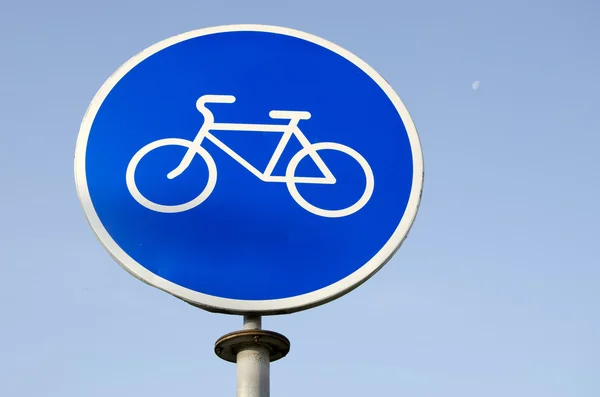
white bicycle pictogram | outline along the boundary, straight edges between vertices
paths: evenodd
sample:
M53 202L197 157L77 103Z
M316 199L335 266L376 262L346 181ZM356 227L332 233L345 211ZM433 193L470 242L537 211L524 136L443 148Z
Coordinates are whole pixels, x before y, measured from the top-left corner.
M374 188L374 176L370 166L363 156L350 147L334 142L325 142L311 143L297 125L302 120L308 120L312 115L306 111L295 111L273 110L268 115L274 120L289 120L288 125L261 124L215 123L213 113L205 106L210 103L234 103L236 99L233 95L204 95L197 100L196 106L204 118L204 122L193 141L179 138L165 138L150 143L141 148L131 159L126 170L126 181L130 194L139 204L153 211L165 213L175 213L189 210L199 205L209 197L215 187L217 179L217 167L212 157L201 145L204 139L209 140L263 182L270 183L285 183L293 199L304 209L316 215L333 218L348 216L360 210L371 198ZM203 158L208 168L208 179L206 185L200 194L186 203L173 205L165 205L154 203L142 195L135 182L136 168L143 157L153 150L168 146L182 146L188 149L178 166L166 175L170 180L182 174L190 165L196 154ZM365 178L365 189L358 201L346 208L332 210L319 208L306 201L299 192L295 184L336 184L336 179L317 152L321 150L330 150L342 152L356 160L363 170ZM212 134L211 131L273 132L283 134L264 171L260 171ZM303 148L294 155L287 166L285 176L274 176L272 173L292 135L296 137ZM322 174L322 177L295 177L296 167L307 154L312 159Z

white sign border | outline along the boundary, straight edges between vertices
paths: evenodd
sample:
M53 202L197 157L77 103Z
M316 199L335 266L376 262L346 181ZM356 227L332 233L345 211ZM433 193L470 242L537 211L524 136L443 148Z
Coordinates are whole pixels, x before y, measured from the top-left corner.
M311 34L289 28L265 25L248 24L218 26L191 31L166 39L147 48L130 59L111 75L96 94L87 110L82 122L76 144L74 166L77 192L88 222L102 245L120 265L131 274L142 281L208 311L232 314L258 314L265 315L291 313L311 308L331 301L349 292L363 283L372 276L388 262L404 241L413 223L419 208L424 176L422 151L416 128L404 104L390 85L371 67L355 55L333 43ZM399 113L407 131L413 158L413 174L412 187L404 215L393 234L381 250L364 265L349 276L328 286L312 292L288 298L267 300L241 300L218 297L191 290L169 281L151 272L133 259L112 239L100 220L93 206L88 187L85 169L87 144L92 125L97 113L108 94L125 75L141 62L156 53L168 47L183 41L212 34L238 31L258 31L285 35L305 40L331 50L354 64L374 80L390 99Z

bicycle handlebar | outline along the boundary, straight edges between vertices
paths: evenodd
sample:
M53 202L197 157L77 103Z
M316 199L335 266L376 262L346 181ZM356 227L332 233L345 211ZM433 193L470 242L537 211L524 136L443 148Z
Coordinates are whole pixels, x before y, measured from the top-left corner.
M235 96L229 95L203 95L196 101L196 106L199 112L203 115L205 119L205 123L211 124L214 122L214 117L212 113L206 106L207 103L225 103L227 104L234 103L236 99Z
M229 95L202 95L197 101L197 106L199 110L201 106L202 108L206 107L204 105L208 103L225 103L227 104L234 103L236 100L235 96Z

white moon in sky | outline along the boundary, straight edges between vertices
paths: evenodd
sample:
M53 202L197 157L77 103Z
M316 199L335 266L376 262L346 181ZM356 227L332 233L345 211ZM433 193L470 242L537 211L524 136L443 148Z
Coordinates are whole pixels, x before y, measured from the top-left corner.
M475 92L479 87L480 85L480 81L478 80L477 80L472 83L472 88Z

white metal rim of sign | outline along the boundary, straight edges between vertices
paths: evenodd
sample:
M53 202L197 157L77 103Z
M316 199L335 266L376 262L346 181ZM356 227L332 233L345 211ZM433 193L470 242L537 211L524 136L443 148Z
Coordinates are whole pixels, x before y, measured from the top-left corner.
M290 313L308 309L331 301L342 296L359 286L372 276L387 263L399 248L406 237L413 223L419 208L423 184L423 156L417 131L408 111L397 94L381 75L360 58L336 44L314 35L293 29L275 26L250 24L218 26L191 31L165 39L145 49L127 61L111 75L95 95L84 116L80 129L76 145L74 165L76 186L81 205L89 223L101 244L124 269L140 280L192 304L209 311L233 314L259 314L264 315ZM312 292L292 297L269 300L241 300L218 297L205 294L175 284L149 271L127 254L111 237L103 225L95 211L88 188L85 166L86 162L86 150L89 134L96 115L106 97L122 78L137 65L154 54L170 46L190 39L213 34L238 31L253 31L280 34L302 39L328 49L350 61L375 81L392 102L399 114L407 131L413 158L413 171L412 186L405 213L389 240L366 264L348 276L328 286Z

